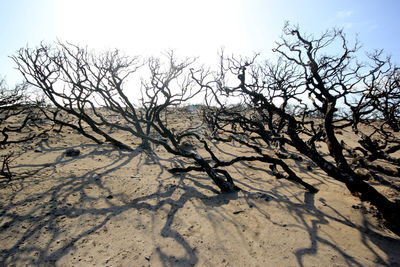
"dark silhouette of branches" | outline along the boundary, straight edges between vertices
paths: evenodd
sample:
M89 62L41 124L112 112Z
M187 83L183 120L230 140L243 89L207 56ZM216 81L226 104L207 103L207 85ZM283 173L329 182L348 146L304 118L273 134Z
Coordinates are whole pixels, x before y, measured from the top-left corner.
M47 118L52 118L55 123L73 128L80 133L98 143L106 141L120 148L132 150L130 146L121 142L108 134L104 127L111 127L128 132L136 132L140 135L145 136L139 121L136 109L129 100L122 89L123 84L126 78L141 66L138 58L122 57L118 51L108 52L97 56L85 49L71 44L58 43L55 48L46 45L42 45L36 49L21 49L13 58L28 83L41 89L49 99L56 109L46 114ZM125 124L110 121L106 118L104 113L99 112L100 108L110 114L123 116ZM66 113L75 120L64 120ZM142 140L142 146L148 147L147 140ZM91 132L85 129L85 125L90 126Z
M37 107L41 105L41 99L33 99L28 96L28 84L25 83L19 84L12 88L8 87L4 79L0 80L0 81L0 129L1 134L0 141L0 145L2 152L10 145L31 141L39 136L44 135L49 129L43 127L41 118ZM13 177L9 166L15 155L15 153L11 151L2 153L2 161L0 175L9 180Z
M400 211L398 203L393 202L366 181L365 177L355 172L358 165L354 166L348 158L351 154L347 154L348 146L339 140L337 132L349 128L360 137L359 142L362 146L368 160L383 159L392 164L398 164L397 160L388 155L398 149L398 139L381 124L378 127L364 117L365 108L373 109L372 102L364 107L364 101L360 101L360 95L368 95L376 83L378 75L385 75L384 81L392 79L387 76L392 70L385 70L388 61L377 61L378 55L373 57L373 65L360 64L355 57L359 47L357 43L350 46L343 31L335 29L326 32L319 37L304 36L297 27L286 25L283 36L274 51L281 56L276 64L258 64L254 58L248 59L221 56L220 73L216 74L213 81L205 81L200 78L196 79L211 95L217 108L208 114L207 120L213 127L231 135L229 140L235 140L252 148L264 159L265 150L271 148L277 151L276 157L290 157L288 151L294 149L309 159L332 178L344 183L352 193L376 206L397 231ZM360 131L358 125L370 126L386 138L382 141L378 141ZM223 99L240 98L242 110L229 107ZM391 173L374 165L369 165L364 161L359 161L372 172ZM282 164L267 160L275 169L277 165L286 172L288 177L293 177L288 169ZM316 143L322 143L327 147L330 158L326 157L323 151L317 148ZM337 53L331 56L327 53L332 46L341 48ZM286 109L290 104L298 107L296 112ZM381 111L385 124L392 120ZM320 114L317 116L309 116L316 113ZM351 98L359 101L352 102ZM385 101L383 96L380 101ZM399 173L394 171L394 175Z
M212 72L202 68L194 68L194 59L177 60L172 52L167 52L165 59L153 58L142 60L121 55L118 50L97 54L69 43L59 43L54 47L43 45L35 49L21 49L13 58L28 83L41 89L54 107L41 110L46 116L61 127L70 127L99 144L108 142L120 148L132 150L131 144L117 139L108 129L118 130L141 140L140 146L150 151L152 145L161 146L171 154L189 161L189 165L173 167L170 172L202 171L206 173L223 192L231 192L238 189L226 167L245 161L259 161L268 164L272 175L298 183L314 194L318 189L301 179L288 162L289 159L311 162L332 178L345 184L349 191L376 206L386 220L395 225L399 222L399 204L390 200L367 181L369 175L361 174L356 170L364 167L375 180L386 185L392 184L386 177L399 175L399 159L393 155L400 149L400 142L397 135L399 128L399 71L380 50L370 54L368 63L358 62L359 43L350 44L343 31L338 29L329 30L317 37L301 33L298 28L287 24L284 29L284 35L273 50L280 58L275 62L258 63L257 56L250 58L227 57L222 53L218 71ZM204 125L194 125L190 121L182 128L178 129L168 123L171 114L194 99L204 95L205 105L202 111ZM250 155L236 156L224 161L211 145L214 140L228 144L236 143L254 153ZM343 132L353 136L359 145L353 146L344 142L340 136ZM202 147L207 156L196 153L196 147ZM137 92L127 94L128 83L129 89ZM383 163L393 168L381 167ZM139 96L131 100L132 95Z
M189 127L179 132L174 131L164 119L170 110L180 106L200 93L201 87L196 86L190 76L188 69L194 60L188 59L178 63L172 52L166 53L167 63L153 57L145 64L138 59L121 56L118 51L104 53L97 56L87 50L74 45L60 43L54 48L43 45L36 49L22 49L13 58L27 82L43 90L44 94L48 97L56 109L44 111L47 118L51 118L55 123L72 128L97 143L101 143L105 140L120 148L132 150L131 146L117 139L106 131L107 127L125 132L133 137L141 138L143 148L150 149L150 143L163 146L169 153L189 159L200 166L201 170L207 173L210 177L222 191L233 191L238 190L228 172L212 168L208 162L196 152L185 147L188 139L194 139L204 144L201 136L197 133L198 127ZM125 80L139 70L150 78L141 80L141 99L131 100L123 88ZM112 121L108 118L110 114L118 117L119 121ZM91 128L91 132L84 128L87 124Z

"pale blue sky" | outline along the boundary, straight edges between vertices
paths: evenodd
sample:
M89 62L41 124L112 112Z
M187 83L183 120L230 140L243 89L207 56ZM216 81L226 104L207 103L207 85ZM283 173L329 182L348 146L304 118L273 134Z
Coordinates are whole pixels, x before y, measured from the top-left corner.
M222 47L231 52L248 55L254 52L261 52L266 58L281 34L282 28L286 20L299 25L302 30L308 33L318 34L326 29L334 26L343 27L349 38L354 39L357 33L364 50L383 48L388 53L392 55L395 62L400 63L400 24L397 17L400 12L400 1L351 1L333 0L329 1L305 0L266 1L258 0L204 0L200 1L180 0L151 0L133 1L115 0L109 1L91 0L0 0L0 76L6 76L9 84L21 81L21 77L14 69L14 63L8 57L21 47L38 45L42 41L47 43L60 39L82 44L97 49L119 48L131 55L141 55L158 54L166 49L176 49L179 55L192 56L200 56L200 60L206 62L217 59L217 51Z

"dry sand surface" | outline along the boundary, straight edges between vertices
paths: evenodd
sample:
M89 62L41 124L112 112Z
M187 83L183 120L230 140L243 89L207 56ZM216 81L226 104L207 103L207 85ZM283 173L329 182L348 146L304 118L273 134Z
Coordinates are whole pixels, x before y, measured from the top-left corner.
M268 166L262 163L238 164L229 169L242 191L233 194L219 194L216 187L204 173L193 173L178 175L171 174L166 170L181 161L159 147L155 148L155 154L149 155L138 149L133 152L118 150L109 145L97 145L65 128L60 134L53 133L49 136L27 144L12 147L8 149L23 152L12 163L13 181L0 183L0 266L400 266L400 238L383 227L374 217L370 207L351 195L343 185L327 177L317 168L306 170L307 161L286 161L308 182L318 187L321 191L316 194L307 193L299 186L283 179L277 180L267 172ZM223 144L215 144L212 149L227 158L238 153L247 153L244 148ZM69 148L75 148L81 151L79 156L67 157L64 152ZM121 133L120 139L128 138Z

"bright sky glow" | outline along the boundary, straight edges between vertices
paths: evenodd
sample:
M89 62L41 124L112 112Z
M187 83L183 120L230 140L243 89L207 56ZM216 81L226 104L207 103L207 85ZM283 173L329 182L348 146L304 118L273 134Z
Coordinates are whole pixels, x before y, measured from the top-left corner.
M23 79L14 69L14 63L8 57L21 47L29 46L34 47L42 41L49 43L59 40L63 40L97 49L120 49L130 55L158 55L167 49L174 49L180 56L200 56L200 62L208 63L217 61L217 52L222 47L235 54L250 55L254 52L261 52L264 58L269 57L275 41L279 38L284 23L287 19L294 24L299 24L301 30L310 33L318 34L331 27L336 26L344 28L349 38L355 39L356 34L366 50L381 48L393 56L395 62L400 63L400 29L397 16L400 9L400 1L365 1L357 0L349 1L287 0L283 1L259 0L204 0L200 1L184 0L110 0L0 0L0 39L0 76L5 76L10 85Z

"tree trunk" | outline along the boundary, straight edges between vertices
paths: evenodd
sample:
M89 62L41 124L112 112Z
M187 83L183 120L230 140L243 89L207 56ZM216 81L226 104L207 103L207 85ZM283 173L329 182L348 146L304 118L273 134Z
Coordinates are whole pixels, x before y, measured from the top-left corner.
M213 168L199 155L195 153L192 153L192 157L198 165L199 164L202 168L219 188L222 192L235 192L239 190L239 188L235 186L233 180L229 178L231 177L225 177L221 175Z

